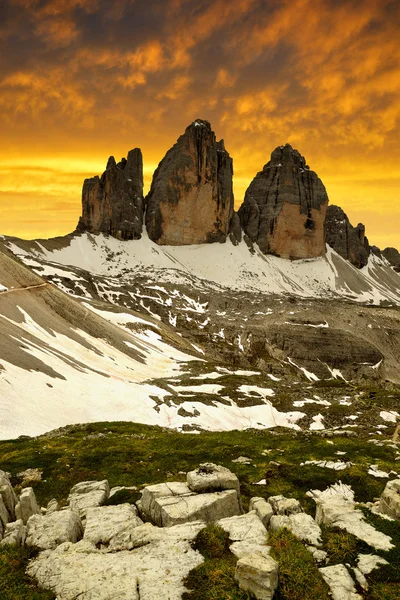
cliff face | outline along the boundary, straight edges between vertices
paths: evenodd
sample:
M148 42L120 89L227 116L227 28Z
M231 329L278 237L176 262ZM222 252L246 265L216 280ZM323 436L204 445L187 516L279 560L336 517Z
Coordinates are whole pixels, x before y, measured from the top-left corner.
M328 202L328 198L324 185L315 173L310 170L304 159L297 150L286 144L275 149L271 155L271 159L255 177L246 192L244 201L239 210L239 216L244 231L251 240L257 243L262 252L275 254L284 258L299 259L321 256L326 252L323 226Z
M162 160L154 174L151 189L146 199L146 227L150 238L159 244L170 245L196 244L225 241L229 231L230 222L233 214L233 194L232 183L233 169L232 160L225 148L223 140L218 143L208 121L196 120L186 130Z
M144 204L143 199L143 164L141 150L137 148L129 151L127 159L123 158L117 165L113 156L109 158L106 169L101 178L97 176L84 181L82 193L82 215L79 220L77 231L87 231L91 233L102 233L113 236L122 240L139 239L142 233Z
M365 227L361 222L356 227L352 226L347 216L341 208L334 205L328 206L325 222L325 232L326 242L342 257L358 268L364 267L368 262L368 258L370 253L370 249L367 237L365 235Z

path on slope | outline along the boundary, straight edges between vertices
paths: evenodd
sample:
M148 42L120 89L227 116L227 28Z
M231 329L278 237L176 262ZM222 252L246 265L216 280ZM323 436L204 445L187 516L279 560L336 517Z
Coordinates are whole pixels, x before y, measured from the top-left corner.
M23 291L44 287L52 284L48 283L50 282L46 282L41 284L36 285L32 285L23 287L8 289L10 290L0 291L0 296L12 293L14 292Z

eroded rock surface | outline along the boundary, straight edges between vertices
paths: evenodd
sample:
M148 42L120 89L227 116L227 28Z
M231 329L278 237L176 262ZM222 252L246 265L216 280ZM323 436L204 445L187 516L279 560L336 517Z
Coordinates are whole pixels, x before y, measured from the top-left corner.
M256 242L263 253L272 253L285 258L298 259L322 256L326 252L323 226L328 202L328 198L324 185L315 172L311 171L304 159L297 150L287 144L278 147L271 153L271 159L255 177L246 192L244 201L239 210L239 216L244 231L252 242Z
M232 160L225 148L223 140L218 143L209 122L198 119L188 126L185 132L168 152L155 171L150 191L146 199L146 226L150 238L159 244L174 245L200 244L214 242L224 242L228 234L233 211L233 201L232 181L233 171Z
M368 262L368 258L370 253L370 249L367 237L365 235L365 226L360 222L356 227L352 226L345 212L339 207L331 204L327 209L324 226L326 241L341 257L345 259L358 268L364 267Z
M109 484L107 480L103 480L101 481L95 481L81 482L75 485L70 491L68 499L69 506L75 511L78 512L81 517L85 517L89 508L100 506L108 499L110 492Z
M379 506L379 511L391 517L392 518L400 520L400 479L396 479L388 482L381 496Z
M277 562L272 557L257 552L243 557L238 560L235 574L235 578L238 583L240 588L253 594L257 600L272 600L278 584L279 567Z
M55 511L48 515L33 515L29 520L27 525L26 544L44 550L53 549L65 542L69 542L76 543L82 536L83 529L79 515L71 510Z
M142 154L139 147L129 151L127 159L124 158L117 164L113 156L109 158L106 169L101 177L95 176L84 181L82 193L82 215L79 220L77 231L81 232L85 231L96 234L101 233L115 237L122 240L139 239L142 233L144 204L143 193L143 165Z

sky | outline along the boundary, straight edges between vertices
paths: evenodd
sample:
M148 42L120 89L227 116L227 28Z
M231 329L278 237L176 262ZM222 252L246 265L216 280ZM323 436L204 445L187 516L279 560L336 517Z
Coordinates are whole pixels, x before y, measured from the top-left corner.
M354 225L363 221L369 241L381 248L400 245L400 0L98 0L0 0L0 233L28 238L62 235L74 230L81 210L81 189L84 178L103 173L109 154L121 159L134 146L143 150L146 190L157 165L189 123L198 118L209 120L219 140L223 138L234 163L235 206L239 208L250 181L268 160L274 147L288 142L300 151L325 184L331 203L341 205Z

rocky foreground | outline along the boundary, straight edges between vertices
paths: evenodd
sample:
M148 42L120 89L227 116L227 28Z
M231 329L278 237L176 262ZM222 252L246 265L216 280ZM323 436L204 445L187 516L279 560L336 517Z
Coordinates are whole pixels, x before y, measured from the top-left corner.
M188 574L205 562L196 545L199 532L214 524L228 534L230 552L236 559L235 580L239 588L262 600L272 600L279 584L280 562L271 556L269 537L282 528L290 531L310 552L334 600L354 600L363 598L368 589L367 575L389 562L383 556L395 547L392 538L371 526L354 500L354 493L348 485L337 483L323 491L311 490L307 494L316 504L315 518L303 511L298 499L282 496L252 497L248 513L242 509L239 479L227 468L206 462L186 475L186 482L171 482L145 486L136 504L104 505L125 488L119 487L110 488L107 480L80 482L71 489L65 506L61 507L55 498L44 508L39 508L33 489L27 486L18 499L5 472L0 472L0 545L30 546L39 550L38 556L29 563L28 572L42 587L53 591L58 600L131 600L180 599L187 590L186 586ZM337 528L352 535L378 553L359 553L355 568L341 564L331 564L323 542L323 527ZM380 499L366 505L374 513L380 513L388 519L400 519L400 478L388 482Z

